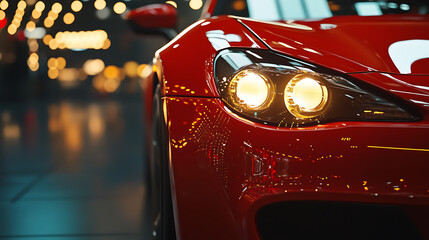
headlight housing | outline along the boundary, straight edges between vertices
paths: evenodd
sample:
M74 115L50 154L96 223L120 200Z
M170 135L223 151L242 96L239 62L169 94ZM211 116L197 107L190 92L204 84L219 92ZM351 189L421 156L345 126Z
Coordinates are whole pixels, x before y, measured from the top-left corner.
M219 93L225 103L231 110L244 117L257 122L280 127L297 127L337 121L416 121L420 119L419 113L408 103L390 94L352 78L334 71L299 60L264 50L227 49L220 52L215 60L215 77Z

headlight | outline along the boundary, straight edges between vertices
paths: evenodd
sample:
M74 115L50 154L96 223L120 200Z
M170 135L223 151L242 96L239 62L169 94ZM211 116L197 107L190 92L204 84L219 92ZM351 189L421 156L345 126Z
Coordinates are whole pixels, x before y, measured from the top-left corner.
M286 86L284 94L285 103L288 110L291 114L298 118L302 118L303 119L307 118L316 117L320 115L327 109L329 96L327 88L323 82L305 74L299 74L290 80Z
M251 110L260 110L265 108L269 106L272 93L273 92L272 85L268 79L256 71L250 70L241 71L233 77L229 86L229 92L231 100L238 106Z
M224 50L218 54L215 60L215 76L219 93L227 106L240 115L254 121L281 127L296 127L336 121L415 121L420 119L419 114L408 103L389 94L359 81L328 69L264 50Z

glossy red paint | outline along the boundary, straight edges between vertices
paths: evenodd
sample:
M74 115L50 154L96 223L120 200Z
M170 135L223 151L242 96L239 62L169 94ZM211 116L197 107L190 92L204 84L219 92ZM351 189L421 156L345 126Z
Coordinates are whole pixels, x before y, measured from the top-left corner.
M256 37L233 18L226 16L221 16L216 18L201 20L195 23L186 29L174 39L156 53L159 65L157 68L159 79L164 79L163 85L164 95L173 96L194 96L215 97L219 96L216 87L214 78L212 73L214 68L213 64L214 58L218 51L227 48L241 47L242 48L256 48L267 49Z
M429 75L405 75L399 74L377 73L363 73L359 74L351 74L349 75L364 81L378 87L383 89L411 102L412 103L420 107L420 111L426 113L429 111Z
M219 99L168 97L166 100L167 120L169 128L170 142L171 171L174 177L174 192L177 209L177 216L181 239L190 239L210 236L211 239L258 239L254 223L254 214L261 206L280 201L305 200L314 200L400 204L425 208L429 207L429 183L427 179L429 146L426 140L429 127L429 120L416 123L400 123L340 122L305 128L293 129L270 127L244 120L229 111ZM255 173L255 163L265 164L262 171ZM427 235L429 226L424 225L419 229ZM285 163L281 168L275 165L281 162ZM415 216L419 221L426 216Z
M393 15L391 16L376 16L372 17L346 16L329 18L318 21L299 21L284 23L263 22L249 19L241 19L243 23L251 29L274 50L345 73L373 71L396 73L401 73L394 61L402 62L413 54L418 54L429 49L429 31L422 31L422 29L429 29L429 15ZM418 68L414 74L429 74L429 68ZM423 42L420 49L416 49L415 39ZM410 60L407 64L411 65L414 61Z
M155 28L172 28L176 27L177 23L177 12L176 8L169 4L152 4L132 10L126 15L126 19L131 21L135 23L139 26L146 29Z

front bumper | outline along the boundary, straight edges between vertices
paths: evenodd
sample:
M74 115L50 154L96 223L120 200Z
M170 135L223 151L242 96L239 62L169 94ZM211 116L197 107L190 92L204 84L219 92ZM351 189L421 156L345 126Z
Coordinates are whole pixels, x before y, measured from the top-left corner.
M429 224L426 219L429 202L429 145L427 139L429 132L429 123L428 119L415 123L393 123L339 122L304 128L278 128L254 123L237 116L228 110L219 98L164 97L163 101L170 140L170 170L177 231L181 239L259 239L255 218L257 211L263 207L278 202L317 201L367 203L405 206L411 210L407 213L424 238L429 238Z

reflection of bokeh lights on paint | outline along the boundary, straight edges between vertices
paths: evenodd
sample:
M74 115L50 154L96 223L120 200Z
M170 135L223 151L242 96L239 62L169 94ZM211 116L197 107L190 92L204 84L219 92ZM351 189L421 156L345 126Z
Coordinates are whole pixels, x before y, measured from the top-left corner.
M6 0L2 0L0 3L0 9L2 10L6 10L8 8L9 4Z
M175 7L176 9L177 7L177 3L174 1L166 1L166 3L171 5Z
M64 23L67 24L68 24L68 25L73 23L75 19L75 16L71 13L66 13L63 18Z
M116 14L121 14L125 12L127 8L126 7L125 3L122 2L118 2L114 5L113 9Z
M75 12L79 12L82 8L83 6L82 2L81 2L77 0L75 1L73 1L71 5L71 9Z
M84 63L83 68L84 72L88 75L96 75L100 73L104 70L105 66L104 62L100 59L89 59Z
M192 0L189 2L189 6L194 10L197 10L201 8L203 4L202 0Z
M137 76L138 72L137 73L138 67L138 63L133 61L129 61L124 64L124 70L127 76L131 78L133 78Z
M104 9L97 11L96 11L95 15L96 13L97 18L102 19L100 20L104 20L106 19L110 16L111 12L109 9L110 8L104 8Z
M106 2L103 0L96 0L94 3L94 7L98 10L103 10L106 6Z

